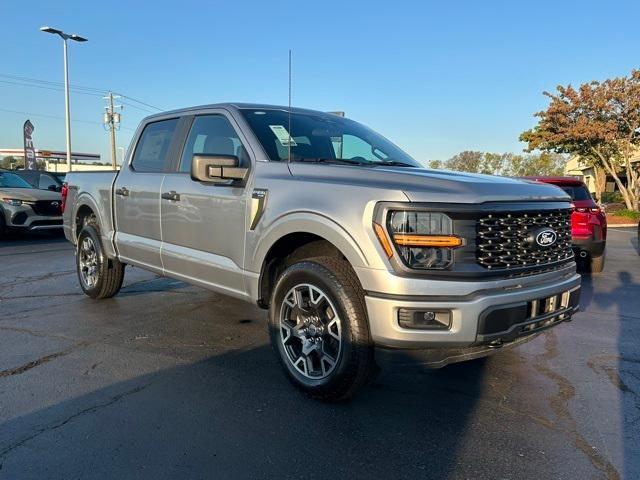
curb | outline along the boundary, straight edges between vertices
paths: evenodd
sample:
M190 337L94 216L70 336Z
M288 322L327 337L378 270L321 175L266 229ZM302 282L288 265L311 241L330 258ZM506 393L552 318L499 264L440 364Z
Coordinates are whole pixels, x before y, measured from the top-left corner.
M607 224L608 228L612 228L623 227L623 228L630 227L636 227L639 225L636 223L632 223L628 224Z

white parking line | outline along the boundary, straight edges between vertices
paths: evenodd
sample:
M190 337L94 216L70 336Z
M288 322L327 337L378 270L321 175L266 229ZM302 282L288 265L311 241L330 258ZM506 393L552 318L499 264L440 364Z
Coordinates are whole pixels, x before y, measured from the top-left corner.
M621 232L622 233L634 234L638 233L634 230L624 230L616 228L608 227L608 230L611 231ZM634 228L632 227L626 227L629 228Z

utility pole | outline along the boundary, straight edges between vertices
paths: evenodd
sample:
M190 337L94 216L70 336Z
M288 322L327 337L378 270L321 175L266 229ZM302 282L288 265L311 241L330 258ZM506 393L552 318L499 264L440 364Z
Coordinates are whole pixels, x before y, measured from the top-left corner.
M108 96L103 98L108 101L108 106L104 108L106 110L103 121L106 127L110 129L112 166L113 170L117 170L116 147L116 130L119 126L121 119L120 113L115 112L116 107L122 109L122 105L114 105L114 99L120 98L120 96L115 95L115 97L111 91Z

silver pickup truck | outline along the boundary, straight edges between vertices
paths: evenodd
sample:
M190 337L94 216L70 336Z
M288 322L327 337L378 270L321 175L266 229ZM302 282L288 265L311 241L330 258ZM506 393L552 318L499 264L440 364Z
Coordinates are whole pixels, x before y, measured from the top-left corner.
M426 169L386 138L355 121L328 113L296 108L250 104L219 104L167 112L146 118L138 128L120 172L68 174L65 194L64 227L66 238L76 245L77 271L81 287L88 296L98 299L112 297L121 287L126 265L133 265L268 308L270 340L291 382L317 399L338 400L351 396L373 376L377 349L424 349L434 367L483 356L503 346L518 344L570 318L578 306L580 286L571 245L571 201L564 192L554 186L498 177Z

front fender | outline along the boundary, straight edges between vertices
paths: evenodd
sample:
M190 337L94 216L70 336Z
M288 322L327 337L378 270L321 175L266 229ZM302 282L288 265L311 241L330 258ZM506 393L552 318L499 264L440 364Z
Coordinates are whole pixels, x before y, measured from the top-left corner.
M280 239L288 234L299 233L308 233L316 235L333 244L345 257L353 267L367 267L369 263L363 250L350 233L335 221L323 215L313 212L300 211L288 213L277 219L263 232L248 266L248 270L259 274L264 261L271 247Z

